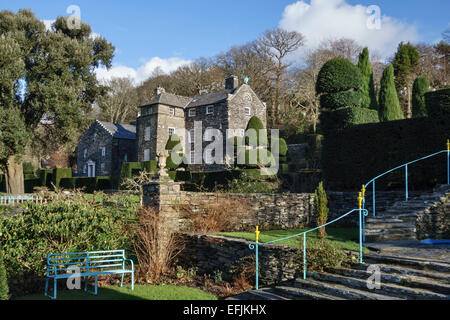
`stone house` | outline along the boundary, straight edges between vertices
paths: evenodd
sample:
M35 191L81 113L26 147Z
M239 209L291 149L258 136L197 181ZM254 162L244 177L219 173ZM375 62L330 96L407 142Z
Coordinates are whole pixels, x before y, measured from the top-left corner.
M194 152L194 128L195 123L201 121L201 133L203 138L202 150L211 143L212 138L205 137L205 129L219 129L224 139L224 158L225 152L226 139L236 136L244 136L245 130L251 117L256 116L266 125L266 106L248 84L239 85L238 77L232 76L225 80L225 90L204 94L193 97L185 97L165 92L164 88L157 88L152 99L140 107L140 115L137 119L136 133L137 143L137 155L138 161L156 160L159 153L164 150L169 137L175 133L180 137L184 150L191 149L185 155L189 162L191 170L216 170L224 167L222 165L208 165L207 154L199 161Z
M113 180L113 186L117 185L117 180L120 175L121 168L123 162L130 162L137 161L136 142L136 126L132 124L115 124L96 120L79 140L78 145L77 163L78 169L78 176L86 176L90 177L101 176L111 176Z

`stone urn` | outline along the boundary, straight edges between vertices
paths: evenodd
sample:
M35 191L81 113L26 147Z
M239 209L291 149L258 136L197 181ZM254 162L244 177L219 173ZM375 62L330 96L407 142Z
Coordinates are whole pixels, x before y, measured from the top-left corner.
M169 176L166 169L166 162L169 155L168 151L166 149L158 154L158 166L160 169L158 173L157 172L157 177L159 180L163 179L167 179Z

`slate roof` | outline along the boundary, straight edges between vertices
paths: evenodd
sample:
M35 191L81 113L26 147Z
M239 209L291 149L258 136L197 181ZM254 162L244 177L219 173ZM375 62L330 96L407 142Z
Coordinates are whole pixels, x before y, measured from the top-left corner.
M99 121L97 120L98 123L115 138L119 139L136 140L136 127L135 125L125 124L115 124L108 122Z
M162 93L158 95L152 97L152 99L146 103L141 107L153 105L158 103L182 108L188 108L209 105L219 103L227 100L228 94L232 94L237 91L239 87L232 90L227 89L202 95L198 95L192 98L177 95L168 93Z

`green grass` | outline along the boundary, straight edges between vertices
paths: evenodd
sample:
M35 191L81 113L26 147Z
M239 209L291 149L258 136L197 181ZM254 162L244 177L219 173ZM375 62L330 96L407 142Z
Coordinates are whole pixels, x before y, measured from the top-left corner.
M217 297L209 293L193 288L183 286L159 285L161 286L140 285L136 285L133 291L125 287L107 287L98 289L98 295L94 295L83 290L75 290L71 291L67 290L63 291L58 291L57 300L217 300ZM20 297L16 300L50 300L50 298L45 297L43 293Z
M359 234L358 236L359 229L355 227L350 228L326 227L327 239L328 240L339 249L359 252ZM307 229L277 230L267 231L261 232L259 240L261 242L267 242L279 239L300 233L311 229ZM218 233L218 235L234 238L244 239L251 241L255 241L255 232L234 232L226 233ZM300 241L303 247L303 235L275 243L277 244L286 245L294 247L300 247ZM312 232L307 234L307 248L316 248L319 240L317 231ZM363 248L366 253L367 249Z

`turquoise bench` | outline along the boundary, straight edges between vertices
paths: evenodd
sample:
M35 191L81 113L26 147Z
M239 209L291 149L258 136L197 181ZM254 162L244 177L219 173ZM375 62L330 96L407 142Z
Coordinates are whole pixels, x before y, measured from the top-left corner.
M98 292L97 279L99 275L106 275L121 274L121 287L123 286L124 274L131 274L131 290L134 290L134 264L132 260L125 257L125 250L114 250L112 251L100 251L90 252L68 253L61 253L49 254L47 257L47 266L45 290L45 296L48 296L48 288L49 280L53 278L54 284L54 294L49 298L56 299L57 295L57 279L67 279L73 277L83 277L85 284L84 290L87 291L88 277L95 276L95 289L92 293L96 295ZM130 269L125 268L128 261L130 265ZM75 269L78 273L73 273Z

